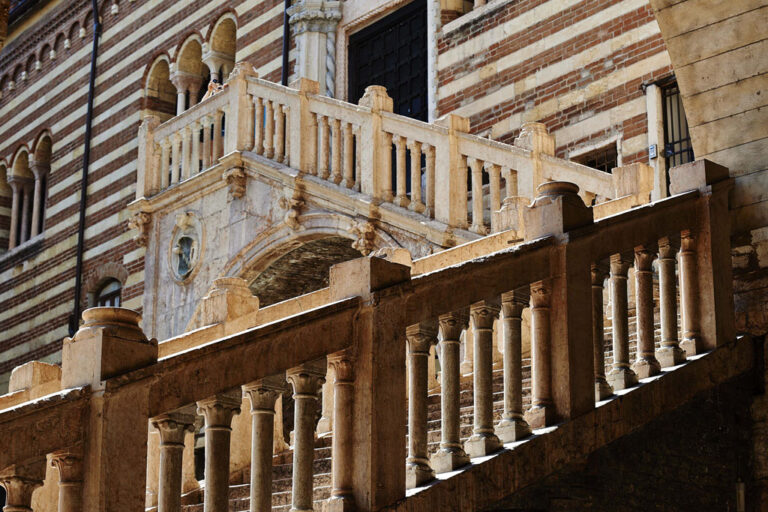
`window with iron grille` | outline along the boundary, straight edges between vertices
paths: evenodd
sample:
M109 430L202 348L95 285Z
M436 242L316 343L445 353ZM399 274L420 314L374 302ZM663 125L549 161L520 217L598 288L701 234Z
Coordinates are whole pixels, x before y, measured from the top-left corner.
M618 166L618 155L616 143L612 143L612 144L605 146L576 157L572 158L572 160L583 165L594 168L607 173L612 173L612 169Z
M676 81L662 87L662 91L664 126L664 154L666 161L667 169L690 162L694 160L694 154L687 122L679 89Z

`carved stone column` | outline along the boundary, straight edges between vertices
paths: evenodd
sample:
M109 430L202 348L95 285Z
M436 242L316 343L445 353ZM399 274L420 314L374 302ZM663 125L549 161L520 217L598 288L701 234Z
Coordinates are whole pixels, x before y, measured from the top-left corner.
M263 379L243 386L243 393L249 397L251 403L252 427L250 490L250 512L258 512L271 509L272 503L272 464L274 433L275 403L282 392L286 390L284 379L280 377Z
M232 418L240 412L241 399L227 395L217 395L197 402L198 413L205 417L205 479L204 512L210 512L228 511L231 425Z
M614 390L622 390L637 385L637 376L631 368L629 362L628 304L627 291L627 274L631 261L620 254L614 254L610 259L611 299L612 304L613 368L608 376L608 381Z
M314 439L314 424L320 386L325 382L326 364L306 364L287 371L286 376L293 389L293 396L295 404L294 415L294 447L292 497L292 511L313 511L313 481Z
M299 78L307 78L318 82L320 87L319 92L331 97L335 96L335 40L336 28L341 17L340 1L297 0L288 10L293 34L295 36L298 53L296 67Z
M532 428L541 428L550 424L553 416L551 381L551 333L550 316L552 287L548 281L540 281L532 284L530 288L531 298L531 310L532 332L531 340L532 350L532 406L526 414L526 419Z
M604 282L608 272L601 266L595 263L591 267L592 304L593 348L595 379L595 400L600 401L612 395L613 391L606 379L605 372L605 360L604 347L605 343L604 334L604 320L603 297Z
M153 419L152 424L158 430L160 437L160 453L158 499L158 512L181 512L182 467L185 437L186 433L193 431L195 418L193 414L185 414L176 412L163 415Z
M31 180L24 180L22 187L22 198L21 217L20 238L20 242L23 243L29 240L30 230L30 216L31 218L33 184Z
M331 496L328 502L328 512L346 512L354 509L353 483L353 456L354 434L353 430L354 402L355 362L353 357L347 352L343 352L329 356L328 363L334 376L333 387L334 398L333 403L334 431L332 441L332 487Z
M637 247L635 252L636 306L637 328L637 356L632 368L639 378L646 378L660 373L660 365L655 356L653 299L653 278L651 266L656 253L645 247Z
M680 348L679 344L677 322L678 318L677 311L677 278L675 270L677 247L671 238L662 238L659 242L659 272L661 339L661 347L658 353L658 359L662 367L674 366L685 361L686 357L685 351Z
M702 352L701 343L699 314L697 301L698 301L696 253L696 246L693 234L689 231L684 231L681 235L680 254L679 252L680 269L682 336L681 346L688 356L694 355Z
M427 432L428 361L431 347L437 343L437 333L435 328L427 324L418 324L407 327L406 332L408 351L409 372L408 425L409 438L408 449L408 457L406 461L406 488L416 488L435 478L435 473L429 464L427 445Z
M530 427L523 417L522 402L523 393L522 382L522 311L528 304L529 300L526 294L511 292L501 295L503 315L503 344L504 392L504 412L501 420L496 428L496 432L502 442L510 442L517 441L526 437L531 433Z
M465 316L458 313L451 313L439 316L439 327L442 334L441 363L441 441L439 450L431 457L432 468L438 473L442 473L452 471L469 463L469 457L465 452L460 441L460 383L459 360L460 335L466 324Z
M200 76L181 71L175 71L170 75L170 80L176 89L177 93L177 115L182 114L186 109L186 98L188 93L190 96L190 108L196 99L197 90L199 90L202 79Z
M465 442L465 450L470 457L480 457L499 450L503 446L494 432L493 419L493 394L492 383L493 361L493 324L500 311L500 307L484 302L472 304L470 311L473 320L474 368L473 378L474 396L474 422L473 435Z
M43 197L43 189L46 177L49 171L49 165L32 161L30 165L30 169L34 175L34 188L32 205L31 237L35 237L40 233L40 229L44 207L45 197Z
M12 466L5 469L0 472L0 483L6 492L6 504L2 512L32 512L31 502L33 493L37 488L42 486L45 478L45 473L46 463L45 458L31 462Z
M19 245L19 240L20 230L18 229L21 205L22 201L22 191L23 187L21 178L11 177L8 182L12 190L12 199L9 243L9 249L12 249Z
M58 512L82 512L82 491L83 477L82 454L77 450L63 450L51 454L51 465L57 469L59 474L59 491Z

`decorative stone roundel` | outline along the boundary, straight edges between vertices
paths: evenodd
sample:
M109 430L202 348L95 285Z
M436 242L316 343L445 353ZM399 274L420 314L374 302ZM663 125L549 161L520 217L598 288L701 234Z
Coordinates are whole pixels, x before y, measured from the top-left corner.
M177 215L176 222L169 250L169 267L175 280L179 282L185 282L191 279L198 269L202 260L203 246L203 227L199 218L193 212L185 212Z

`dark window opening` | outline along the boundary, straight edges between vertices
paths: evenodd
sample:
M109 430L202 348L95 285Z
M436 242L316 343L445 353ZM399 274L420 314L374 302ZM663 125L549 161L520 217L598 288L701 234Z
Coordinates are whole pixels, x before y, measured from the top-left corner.
M610 174L613 168L618 166L618 156L617 147L615 143L609 145L571 159L574 161L581 164Z
M105 283L96 294L96 307L120 307L121 303L121 297L122 285L117 279L111 279Z
M667 169L690 162L694 161L694 154L687 122L679 89L676 81L662 88L664 132L664 155L666 159Z

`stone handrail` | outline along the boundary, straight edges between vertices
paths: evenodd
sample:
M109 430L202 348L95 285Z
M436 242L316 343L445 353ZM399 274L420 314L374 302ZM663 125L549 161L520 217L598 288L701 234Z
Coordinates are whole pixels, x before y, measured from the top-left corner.
M0 481L5 487L23 484L29 493L9 493L9 506L29 507L32 490L43 483L40 473L31 472L46 454L55 452L80 462L77 474L60 471L62 511L137 510L144 509L148 421L160 432L158 511L179 510L184 433L193 426L195 409L206 421L205 509L228 510L230 442L233 416L239 413L244 396L250 400L254 436L251 451L251 504L257 511L271 507L272 443L275 400L290 382L294 396L293 510L313 509L313 465L315 417L319 389L329 371L332 399L324 410L333 423L330 509L375 511L406 498L405 489L426 485L439 473L457 471L471 460L500 450L504 443L525 439L535 429L574 419L593 410L597 402L693 355L711 350L734 339L728 216L728 171L701 161L673 174L673 188L679 195L594 222L593 209L583 203L574 184L558 182L541 184L538 197L525 211L525 241L513 247L413 276L409 267L378 258L354 259L331 268L330 287L318 295L324 303L303 312L297 303L281 306L289 315L158 359L158 343L143 336L137 314L120 308L95 308L84 312L85 324L64 346L61 382L65 391L52 408L29 403L0 412L0 431L8 444L27 443L31 447L1 457ZM460 440L459 348L461 332L467 328L467 310L472 317L474 429L466 443ZM428 354L440 330L441 441L437 452L429 454L427 439ZM493 424L492 355L493 324L503 308L504 413L499 424ZM532 407L523 412L521 314L531 307ZM637 359L630 365L627 330L627 270L634 261L637 296ZM602 286L608 276L611 280L614 363L610 374L604 375L602 324L605 315ZM650 268L657 253L659 261L662 331L660 350L655 350ZM40 439L61 404L73 403L66 439ZM675 257L679 256L683 340L678 340Z
M469 134L469 120L451 114L430 124L393 114L393 102L383 87L371 86L357 105L319 95L317 83L302 78L293 88L260 79L244 64L238 64L224 90L162 125L153 117L146 118L140 130L139 173L137 199L154 195L217 164L220 157L238 151L252 152L344 188L359 191L380 202L391 203L457 228L467 228L479 234L491 232L490 213L499 210L505 197L534 197L537 186L546 180L567 180L579 185L585 198L597 198L601 201L618 197L610 174L554 157L554 140L540 123L526 123L513 146Z

